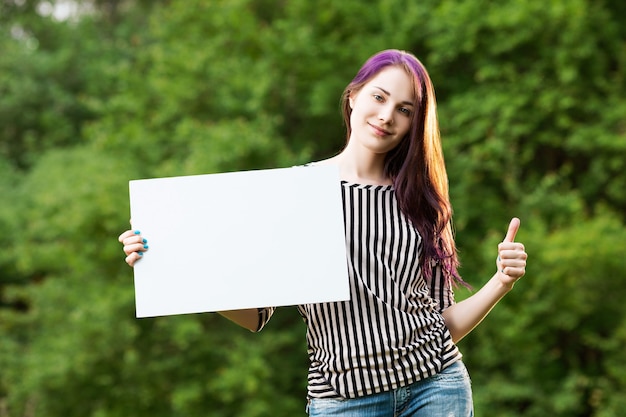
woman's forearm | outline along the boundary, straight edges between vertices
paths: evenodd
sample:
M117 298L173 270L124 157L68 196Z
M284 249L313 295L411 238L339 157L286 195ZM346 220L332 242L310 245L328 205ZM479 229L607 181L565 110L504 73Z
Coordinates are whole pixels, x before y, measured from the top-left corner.
M231 310L218 312L219 314L242 327L243 327L253 332L257 331L259 323L259 317L258 310L255 308L251 309Z
M514 241L520 225L519 218L512 218L505 239L498 245L498 254L496 264L498 272L476 293L468 298L444 310L443 317L455 343L467 335L482 321L498 302L512 289L514 284L525 274L527 255L523 244Z
M503 284L496 274L477 292L468 298L447 308L443 313L445 321L455 343L460 340L468 334L482 321L498 302L501 299L511 290L512 286Z

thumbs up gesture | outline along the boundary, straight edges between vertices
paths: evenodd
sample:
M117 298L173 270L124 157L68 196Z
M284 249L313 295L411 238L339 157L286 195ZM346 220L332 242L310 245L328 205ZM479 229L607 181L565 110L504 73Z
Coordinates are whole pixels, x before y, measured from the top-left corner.
M498 270L497 275L503 284L510 287L525 274L525 270L527 257L523 243L515 242L515 238L520 226L520 220L517 218L513 218L510 223L507 233L503 241L498 246L498 255L496 263Z

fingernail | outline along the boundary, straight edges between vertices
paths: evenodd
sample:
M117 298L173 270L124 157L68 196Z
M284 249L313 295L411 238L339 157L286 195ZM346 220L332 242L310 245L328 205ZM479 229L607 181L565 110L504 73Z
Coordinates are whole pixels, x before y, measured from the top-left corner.
M142 246L145 248L143 249L147 249L150 247L147 245Z
M144 244L147 243L147 239L143 238L142 241Z
M139 235L140 233L140 231L139 230L135 230L134 233L134 234Z
M141 252L137 252L139 256L143 256L143 253Z

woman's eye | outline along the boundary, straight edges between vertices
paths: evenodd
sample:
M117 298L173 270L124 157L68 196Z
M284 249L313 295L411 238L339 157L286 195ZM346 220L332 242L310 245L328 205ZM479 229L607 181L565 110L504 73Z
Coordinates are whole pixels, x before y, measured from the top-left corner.
M408 116L411 114L411 110L407 108L403 107L399 109L400 112Z
M374 93L373 98L376 100L380 102L382 102L384 99L381 95L377 94L375 94Z

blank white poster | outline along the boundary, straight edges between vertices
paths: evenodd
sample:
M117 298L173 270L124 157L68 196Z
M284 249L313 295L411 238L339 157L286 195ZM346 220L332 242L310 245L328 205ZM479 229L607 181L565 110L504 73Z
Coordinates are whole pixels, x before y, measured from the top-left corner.
M283 306L349 300L349 294L341 189L337 166L309 166L287 168L129 181L132 226L148 240L149 249L135 265L135 293L137 318L273 306Z

